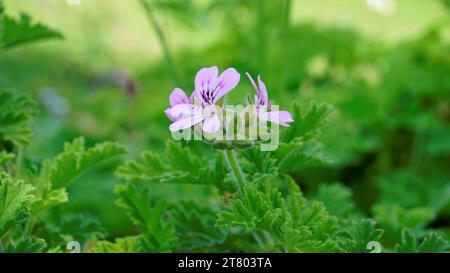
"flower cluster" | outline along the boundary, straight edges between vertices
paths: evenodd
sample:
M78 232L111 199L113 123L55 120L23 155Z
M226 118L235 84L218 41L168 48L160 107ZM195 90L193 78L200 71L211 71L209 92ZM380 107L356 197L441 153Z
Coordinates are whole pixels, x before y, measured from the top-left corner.
M170 107L165 112L169 119L173 122L169 127L171 132L175 132L189 128L195 125L200 124L203 131L210 133L215 133L222 127L223 119L216 109L223 106L223 97L237 86L240 81L240 74L233 68L229 68L219 75L218 67L214 66L200 69L195 78L195 88L190 97L180 88L175 88L169 97ZM269 101L267 89L264 83L258 75L258 85L254 80L249 73L246 73L255 91L254 102L251 108L255 112L258 122L270 122L278 124L282 126L288 127L289 123L293 122L292 115L287 111L283 111L273 110Z

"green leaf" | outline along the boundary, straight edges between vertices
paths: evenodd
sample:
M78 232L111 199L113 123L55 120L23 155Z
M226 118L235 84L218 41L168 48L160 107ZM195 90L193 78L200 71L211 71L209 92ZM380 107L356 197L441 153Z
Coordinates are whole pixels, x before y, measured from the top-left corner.
M81 242L83 242L92 239L101 239L106 237L108 232L102 225L100 221L92 216L81 214L74 214L70 215L66 215L63 220L62 218L58 226L60 236Z
M175 233L175 227L167 221L165 213L167 208L167 203L163 200L153 200L150 196L147 188L138 188L136 185L130 184L118 185L116 188L116 192L119 197L117 201L118 205L126 209L128 215L131 220L141 231L141 235L138 239L138 249L142 252L170 252L176 240Z
M137 245L137 239L139 239L135 236L131 236L133 237L129 237L119 238L114 241L116 242L102 241L97 242L95 246L91 249L90 250L91 253L136 253L138 252Z
M288 129L283 132L282 137L282 141L285 143L302 141L306 141L316 136L320 131L324 124L328 122L329 118L333 111L332 105L324 104L319 104L312 102L309 107L307 111L303 111L303 110L298 104L294 104L293 114L294 122Z
M31 119L35 109L34 105L28 98L14 95L12 93L0 91L0 149L7 148L7 143L10 143L15 146L22 148L29 144L29 142L32 132L30 128Z
M213 185L224 180L226 172L226 167L221 156L216 154L215 159L200 157L187 147L183 147L179 142L168 141L165 148L164 157L150 151L143 152L137 160L132 160L127 162L116 170L116 175L128 181L142 181L152 183L194 184Z
M386 233L383 239L389 242L397 241L400 237L403 228L407 228L416 231L421 231L436 217L432 209L425 207L421 207L406 209L396 205L388 205L378 204L373 207L374 217L379 224L385 231Z
M383 229L376 229L375 226L376 225L375 221L368 219L360 219L362 220L352 222L351 225L344 229L341 233L342 237L348 239L341 244L342 248L348 252L357 253L368 253L367 244L372 241L379 241L383 234Z
M40 253L44 252L47 246L45 240L41 239L27 238L26 238L19 240L17 243L8 245L9 246L5 248L5 253Z
M1 152L0 153L0 165L4 165L7 162L15 158L15 155L14 154L3 151Z
M239 162L243 171L247 175L247 180L255 182L257 181L261 181L269 177L276 177L278 174L277 162L276 159L271 157L270 153L266 152L263 152L258 149L249 149L243 151L239 153Z
M432 232L427 235L419 244L419 242L415 235L405 228L402 232L401 239L401 243L396 245L395 248L396 252L403 253L441 253L450 251L450 243L446 240L436 233Z
M177 237L179 238L179 251L198 252L198 251L205 252L213 247L224 243L227 237L227 232L221 229L215 228L214 227L217 212L207 205L201 205L193 201L188 201L179 203L170 210L171 222L175 225Z
M421 243L418 248L419 252L426 253L438 253L449 252L450 250L450 242L449 242L439 235L437 233L431 232L425 237Z
M330 213L335 216L344 217L348 216L355 211L355 204L353 201L351 189L346 187L339 183L333 183L329 184L320 184L318 192L316 195L316 199L322 202Z
M86 150L83 138L78 138L70 143L65 143L64 147L64 151L53 160L47 160L43 162L40 174L33 182L36 188L37 199L32 208L33 212L38 212L45 209L68 201L66 189L69 186L84 173L110 160L126 153L126 148L118 144L110 142L104 142Z
M429 177L424 178L415 172L407 170L402 170L384 175L377 180L380 193L380 203L387 204L396 204L406 208L410 208L424 206L434 209L435 213L439 213L443 209L450 203L450 183L442 178L433 179Z
M251 186L247 186L244 190L244 196L242 200L236 199L230 201L230 210L219 212L216 226L225 228L240 227L247 233L254 232L260 230L269 233L275 242L275 249L273 249L273 243L263 242L267 248L261 251L313 252L325 252L336 251L338 247L337 243L331 235L335 232L336 224L335 219L329 215L322 203L315 201L308 203L302 196L295 182L287 176L284 176L289 188L289 194L283 198L281 192L275 188L271 188L266 191L259 191L255 185Z
M67 187L82 174L88 170L97 166L106 161L118 156L125 154L128 151L124 147L116 143L108 142L101 143L96 145L92 148L85 150L84 142L84 138L78 138L72 143L66 143L64 152L56 157L51 168L50 177L54 189L58 189Z
M55 38L58 39L62 39L63 37L60 33L49 28L42 24L38 23L33 24L30 17L26 14L22 13L17 20L12 18L8 16L4 16L1 22L2 26L2 30L0 33L0 46L5 49L9 49L26 43L33 42L39 40Z
M303 142L285 144L285 143L280 144L280 149L274 152L275 158L277 158L279 171L283 173L292 172L297 172L306 168L327 165L330 163L330 160L325 157L321 151L321 146L317 143L310 141L305 143Z
M21 180L17 181L13 181L9 175L5 173L0 173L0 235L4 233L11 224L13 224L17 218L29 204L33 200L34 196L32 193L33 191L33 187Z

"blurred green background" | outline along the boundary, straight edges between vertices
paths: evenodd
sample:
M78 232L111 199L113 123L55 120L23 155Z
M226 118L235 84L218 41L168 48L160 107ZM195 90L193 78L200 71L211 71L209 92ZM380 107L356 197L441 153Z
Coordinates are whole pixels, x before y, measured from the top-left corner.
M196 71L202 67L216 65L222 70L232 65L242 73L261 74L267 85L273 101L288 108L293 100L306 105L312 100L333 104L337 111L322 136L324 154L330 161L329 165L299 170L296 179L307 194L314 194L322 183L340 181L352 189L358 208L371 216L374 204L389 204L404 208L427 207L436 215L431 227L448 229L450 222L450 65L450 45L449 2L438 0L202 0L148 0L152 12L150 18L138 0L81 0L80 5L69 5L65 0L5 0L4 4L9 14L28 13L35 20L46 24L61 32L66 39L40 42L4 52L0 57L0 87L29 95L38 100L40 112L33 124L34 135L32 144L27 151L27 156L36 161L56 155L62 148L64 142L81 135L90 143L103 140L114 140L128 146L130 159L146 149L161 151L166 140L170 138L168 129L169 121L162 111L168 107L168 96L176 85L191 93ZM119 182L113 175L113 164L87 174L70 188L70 203L56 209L53 213L86 214L98 219L113 237L130 233L132 228L124 212L115 205L114 185ZM244 80L230 98L236 100L252 90ZM182 197L179 192L167 187L164 194L172 198Z

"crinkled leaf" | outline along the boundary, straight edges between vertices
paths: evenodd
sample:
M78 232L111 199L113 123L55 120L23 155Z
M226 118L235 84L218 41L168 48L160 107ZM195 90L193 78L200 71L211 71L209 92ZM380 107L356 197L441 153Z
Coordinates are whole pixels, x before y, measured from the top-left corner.
M322 127L328 120L333 111L333 109L330 105L326 104L320 104L312 102L307 110L305 112L298 104L294 104L293 111L293 117L295 121L288 129L283 132L282 137L282 141L285 143L302 141L306 141L312 138L317 135Z
M0 234L3 234L6 230L17 218L34 198L33 191L33 187L21 180L17 181L13 181L9 175L5 173L0 173Z
M260 191L254 186L245 187L243 199L230 200L230 210L219 213L216 225L219 227L231 228L232 227L241 227L247 232L254 232L257 230L263 230L271 235L276 241L277 245L281 251L296 252L329 252L338 249L337 242L330 236L334 231L336 222L328 213L322 203L314 201L310 203L306 202L292 179L286 179L289 186L289 194L283 198L282 193L275 188L265 191ZM275 250L270 248L271 252Z
M199 251L203 252L210 248L223 243L227 237L227 233L223 229L215 228L214 226L216 219L216 211L208 206L195 203L197 202L189 201L177 204L171 211L171 220L175 226L177 235L180 239L180 245L179 247L180 251Z
M153 183L193 184L213 185L223 180L226 173L223 159L217 156L213 159L209 158L204 158L197 155L189 147L183 147L180 142L167 141L164 157L150 151L143 152L137 160L132 160L127 162L116 170L116 175L128 181L141 181Z
M5 248L5 253L40 253L44 252L47 246L45 240L41 239L27 238L23 238L25 239L21 239L16 243L15 243L8 245L9 246Z
M122 146L116 143L110 142L105 142L98 144L91 148L87 149L84 148L84 138L78 138L71 144L66 144L64 152L57 156L54 161L50 173L50 180L54 189L58 189L67 187L82 174L88 170L99 165L100 164L117 156L125 154L127 150Z
M355 211L355 204L353 201L351 189L346 187L339 183L334 183L330 184L321 184L318 191L316 195L316 199L322 202L330 213L335 216L346 217L351 213Z
M421 231L436 217L432 209L425 207L421 207L406 209L396 205L385 205L379 204L373 207L374 217L379 224L385 231L385 235L383 239L389 241L389 242L396 241L400 238L401 232L403 228L408 228L414 231Z
M5 15L0 22L2 30L0 33L0 46L5 49L9 49L26 43L33 42L38 40L49 39L53 38L62 39L63 37L60 33L56 31L51 29L44 25L39 23L33 23L30 17L26 14L22 13L18 19L13 18Z
M401 243L396 245L395 248L396 252L405 253L435 253L450 252L450 243L446 240L437 234L432 232L425 236L423 240L419 242L416 236L412 232L407 229L403 229L401 237Z
M102 241L97 242L95 246L91 249L90 248L90 252L95 253L136 253L138 252L137 245L137 238L138 237L134 236L133 237L129 237L119 238L114 241L116 242Z
M341 245L343 249L348 252L366 253L370 251L367 250L367 244L372 241L379 241L383 234L383 230L375 228L376 223L372 220L368 219L361 219L361 220L353 222L348 226L341 232L343 238L349 239L342 242Z
M28 98L7 92L0 91L0 142L12 143L15 146L22 148L28 144L32 133L30 126L32 116L34 113L34 105ZM4 147L0 147L1 150Z
M78 138L71 142L65 143L63 152L56 156L55 160L46 160L43 162L39 176L34 181L37 198L32 207L33 212L38 212L45 209L68 201L66 189L70 185L85 172L100 165L105 162L126 153L126 148L116 143L108 142L104 142L86 150L83 138Z
M141 231L141 235L137 240L138 249L142 252L170 252L176 240L175 233L175 228L172 223L169 223L166 218L167 203L163 200L153 200L150 196L147 188L138 188L136 185L130 184L118 185L116 188L116 192L119 197L117 201L118 205L126 209L128 215L131 220Z

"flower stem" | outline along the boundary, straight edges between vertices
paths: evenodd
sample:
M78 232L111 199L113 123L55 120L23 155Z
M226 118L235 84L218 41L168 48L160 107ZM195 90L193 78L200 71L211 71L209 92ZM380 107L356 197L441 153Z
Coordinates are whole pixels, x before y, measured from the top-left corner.
M265 0L256 0L256 2L257 8L256 6L257 14L257 32L256 30L257 36L257 47L258 53L257 51L259 69L262 71L265 71L266 65L266 25L265 4Z
M154 14L151 5L145 0L139 0L142 6L146 12L149 20L152 26L155 31L161 45L165 59L166 63L168 69L171 74L173 82L179 85L179 80L180 78L171 54L165 35Z
M246 182L245 179L244 175L238 163L235 151L231 149L226 149L228 150L224 150L224 155L227 162L228 167L231 173L236 184L236 186L238 190L241 197L243 197L243 190Z

